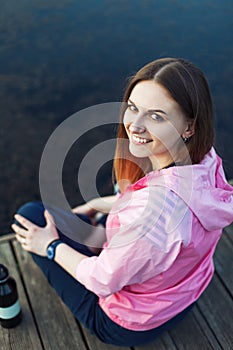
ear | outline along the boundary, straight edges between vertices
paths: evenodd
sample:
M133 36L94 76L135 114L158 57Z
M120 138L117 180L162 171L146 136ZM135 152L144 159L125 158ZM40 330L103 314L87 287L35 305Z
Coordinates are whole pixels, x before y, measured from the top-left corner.
M190 138L193 134L194 136L195 131L195 127L193 122L188 122L187 126L183 134L182 135L183 138Z

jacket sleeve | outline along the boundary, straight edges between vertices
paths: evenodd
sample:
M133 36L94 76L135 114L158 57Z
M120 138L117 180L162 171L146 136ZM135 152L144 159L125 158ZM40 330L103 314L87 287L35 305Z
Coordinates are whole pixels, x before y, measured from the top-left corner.
M163 193L157 189L154 193L150 193L149 200L147 190L135 192L128 205L120 203L120 207L117 213L120 224L120 228L114 228L115 232L110 234L112 238L108 243L99 256L90 257L83 260L79 263L76 273L77 278L85 287L101 297L105 297L120 290L125 286L137 283L142 283L147 280L164 271L170 267L179 253L182 242L182 238L180 232L180 225L168 233L174 202L169 194L170 201L170 205L164 204L165 197L167 197L167 193Z

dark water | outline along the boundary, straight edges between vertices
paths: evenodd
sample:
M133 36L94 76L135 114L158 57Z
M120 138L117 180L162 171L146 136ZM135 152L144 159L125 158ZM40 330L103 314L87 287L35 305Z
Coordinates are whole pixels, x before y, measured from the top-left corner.
M39 200L38 171L41 154L48 138L59 123L76 111L95 104L121 100L127 77L133 74L143 65L156 58L168 56L183 57L196 63L205 73L209 81L214 100L216 119L216 147L223 159L228 179L233 177L232 106L232 72L233 68L232 21L232 0L195 1L191 0L104 1L50 0L2 0L0 14L0 105L1 121L0 154L0 210L1 220L0 233L9 232L12 215L18 206L27 200ZM77 165L85 151L114 131L103 128L80 139L76 148L69 154L68 165L64 167L64 186L71 205L78 203L81 199L75 180ZM99 189L102 194L111 192L110 175L110 164L106 164L99 174Z

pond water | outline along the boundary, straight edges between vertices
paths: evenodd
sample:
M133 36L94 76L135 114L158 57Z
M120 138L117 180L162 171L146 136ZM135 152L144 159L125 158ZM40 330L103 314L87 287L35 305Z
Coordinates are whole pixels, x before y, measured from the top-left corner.
M40 199L38 177L41 154L49 136L60 123L73 113L86 107L101 103L121 100L126 82L126 78L134 73L146 63L159 57L173 56L186 58L197 64L204 72L209 80L215 108L216 146L218 153L223 157L227 178L233 178L232 117L233 113L232 94L233 47L232 42L232 0L205 0L201 1L185 0L158 0L132 1L90 0L85 1L67 0L20 0L9 0L1 2L0 23L0 105L1 121L0 154L0 193L1 233L9 232L13 213L23 202ZM80 139L78 145L69 157L69 164L64 169L64 186L71 205L79 203L82 199L76 184L76 174L81 155L93 145L109 137L110 130L106 127ZM99 177L99 190L102 195L111 192L111 164L106 164L101 171Z

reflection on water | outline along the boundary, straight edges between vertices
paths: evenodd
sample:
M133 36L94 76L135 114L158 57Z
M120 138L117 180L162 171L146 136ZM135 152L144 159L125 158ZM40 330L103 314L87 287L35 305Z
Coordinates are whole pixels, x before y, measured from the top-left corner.
M1 232L9 231L12 214L22 202L40 199L38 183L38 169L42 150L50 134L60 122L76 111L94 104L121 100L127 76L133 74L139 67L158 57L170 56L183 57L189 59L201 67L208 77L213 95L216 113L217 149L223 157L228 178L233 177L232 152L232 123L231 118L233 111L231 94L232 88L232 28L232 1L204 0L200 2L180 0L114 1L39 0L35 2L28 0L9 0L1 4L0 21L0 110L1 114L0 161L0 192ZM64 184L69 200L72 206L81 201L76 179L78 163L88 147L114 135L112 128L105 127L82 138L68 157L64 170ZM99 177L99 189L102 194L111 191L110 179L111 167L107 164Z

